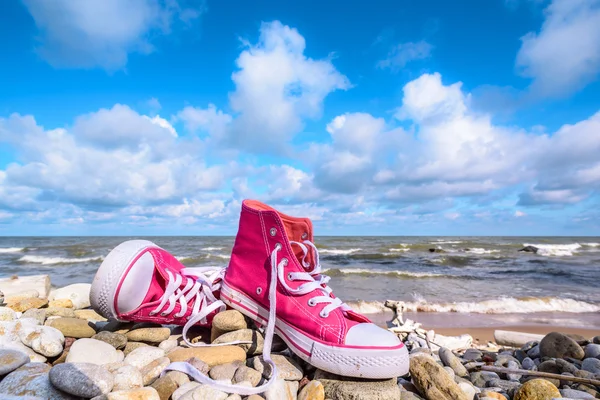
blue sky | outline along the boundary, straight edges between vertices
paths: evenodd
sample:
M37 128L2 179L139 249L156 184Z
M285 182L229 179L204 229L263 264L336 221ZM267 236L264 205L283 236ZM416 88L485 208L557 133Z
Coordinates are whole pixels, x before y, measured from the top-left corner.
M158 235L235 234L242 199L257 198L293 215L313 217L318 234L427 235L600 235L600 0L505 0L330 2L136 0L122 1L23 0L5 3L0 21L3 61L0 65L0 235Z

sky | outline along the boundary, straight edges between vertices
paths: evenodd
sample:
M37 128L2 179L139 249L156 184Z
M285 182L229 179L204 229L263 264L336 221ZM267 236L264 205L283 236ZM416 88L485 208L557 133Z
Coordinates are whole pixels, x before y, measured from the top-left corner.
M313 218L316 235L526 235L591 236L600 234L600 0L478 0L314 1L88 0L17 0L3 3L0 24L0 235L235 235L242 199L257 199L291 215Z

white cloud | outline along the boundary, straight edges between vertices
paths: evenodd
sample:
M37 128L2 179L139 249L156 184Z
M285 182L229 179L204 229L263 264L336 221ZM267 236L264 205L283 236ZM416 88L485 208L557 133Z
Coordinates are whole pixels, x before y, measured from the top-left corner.
M526 213L519 210L516 210L514 214L514 216L518 218L521 217L527 216L527 214Z
M411 61L421 60L429 58L433 49L432 45L422 39L420 42L411 42L401 43L392 47L389 51L387 57L377 63L377 66L382 69L386 69L387 68L396 71L402 69Z
M530 32L522 38L522 46L517 56L516 66L522 75L533 79L531 90L539 96L563 96L579 90L597 78L600 68L600 0L553 0L545 10L545 20L539 32Z
M203 3L194 7L181 7L176 0L131 0L127 1L113 0L89 0L85 1L55 0L50 2L43 0L22 0L32 16L40 32L39 38L40 44L37 50L44 59L54 66L61 67L99 67L109 70L120 69L126 65L129 53L147 54L155 50L149 38L154 33L168 34L176 20L181 21L187 24L199 17L203 10Z
M324 98L333 91L351 87L348 79L337 71L330 59L314 60L304 55L305 39L295 29L276 21L271 23L262 23L260 31L260 37L256 45L248 45L238 58L236 64L239 69L231 76L237 88L230 95L230 105L236 116L233 122L229 140L232 145L256 152L262 152L280 148L292 137L303 129L303 118L316 118L320 116Z
M186 129L193 133L205 132L214 137L220 140L224 140L230 127L233 118L229 115L217 109L214 104L210 104L206 109L204 109L188 106L177 113L176 120L179 120L183 122Z

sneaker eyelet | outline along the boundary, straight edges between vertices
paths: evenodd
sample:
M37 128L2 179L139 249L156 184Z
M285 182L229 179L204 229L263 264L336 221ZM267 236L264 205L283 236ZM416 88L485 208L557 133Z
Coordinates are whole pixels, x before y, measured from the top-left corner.
M307 303L309 305L307 306L313 307L317 304L313 301L312 297L311 299L309 299Z
M320 317L325 318L327 318L329 315L329 313L324 313L326 312L322 311L319 313Z
M283 265L286 266L288 265L288 260L287 258L283 258L282 261Z
M165 317L169 314L165 312L161 312L160 315L163 317Z
M276 250L280 250L282 249L282 245L279 243L277 243L275 247Z
M291 272L287 274L287 279L291 281L292 279L293 281L292 277L292 273Z
M262 289L263 288L259 287L256 289L256 293L260 295L262 293Z
M157 312L151 311L150 313L149 311L149 316L154 316L158 313Z
M271 236L275 236L277 232L276 227L275 229L274 227L270 229L270 234Z

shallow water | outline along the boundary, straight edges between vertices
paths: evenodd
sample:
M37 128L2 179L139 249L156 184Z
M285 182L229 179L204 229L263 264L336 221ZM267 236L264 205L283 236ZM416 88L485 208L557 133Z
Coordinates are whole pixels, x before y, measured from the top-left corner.
M331 284L337 296L349 302L364 301L355 305L365 312L374 312L383 310L382 301L389 299L405 301L408 310L423 312L494 314L514 314L554 312L581 313L581 317L600 313L600 293L598 282L600 275L600 238L467 237L323 237L316 239L323 267L332 278ZM14 237L1 237L0 242L0 277L17 275L50 274L53 286L63 286L71 283L91 281L104 256L119 243L132 238L120 237L56 237L50 238ZM226 266L233 243L233 237L156 237L148 238L175 255L187 266ZM538 254L518 252L526 243L541 248ZM440 252L431 253L428 249L436 249Z

